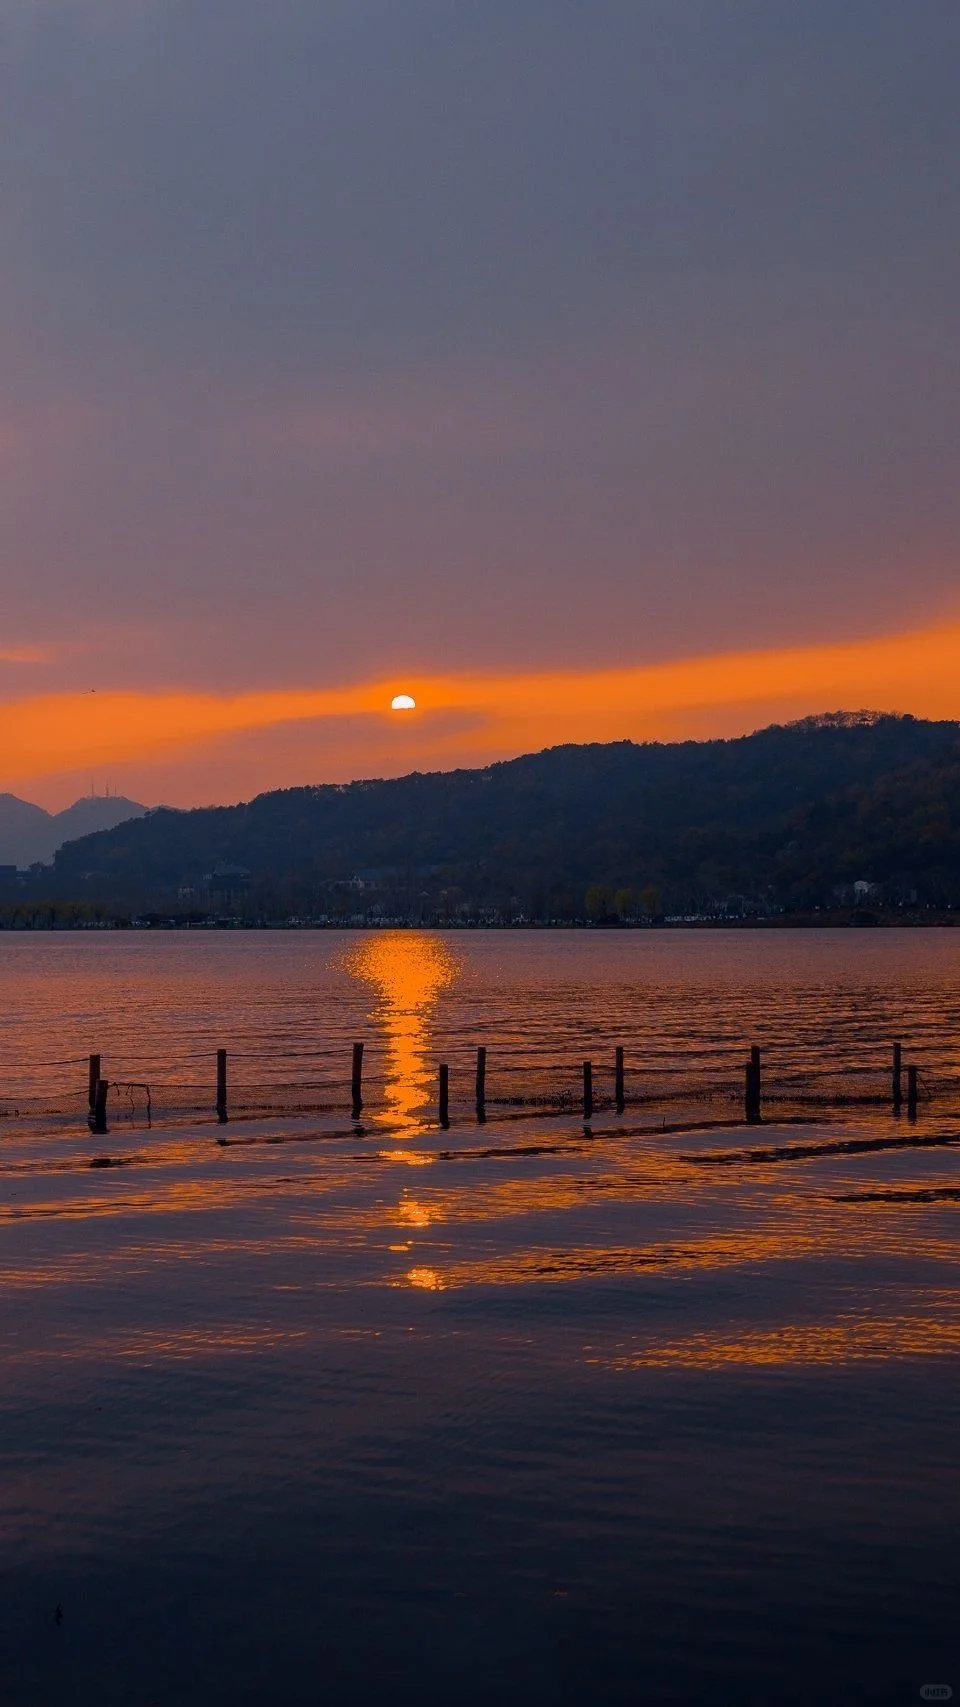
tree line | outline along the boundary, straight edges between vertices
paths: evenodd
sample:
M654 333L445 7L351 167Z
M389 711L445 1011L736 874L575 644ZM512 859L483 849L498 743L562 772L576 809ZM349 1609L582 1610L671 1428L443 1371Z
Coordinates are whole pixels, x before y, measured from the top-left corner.
M51 866L21 884L17 904L89 905L202 916L509 920L513 918L643 922L665 915L750 915L852 905L867 887L872 905L891 908L960 906L960 734L956 723L866 714L836 713L726 741L566 746L480 769L276 791L237 806L178 812L167 808L64 846Z

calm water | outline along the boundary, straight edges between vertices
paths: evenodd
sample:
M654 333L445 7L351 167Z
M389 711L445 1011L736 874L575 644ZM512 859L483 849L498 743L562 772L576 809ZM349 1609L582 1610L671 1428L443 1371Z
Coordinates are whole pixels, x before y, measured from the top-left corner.
M215 1050L229 1048L232 1102L283 1110L305 1100L330 1111L349 1109L351 1043L364 1039L366 1108L383 1120L415 1123L435 1107L437 1060L450 1063L453 1099L472 1100L475 1046L486 1044L491 1099L578 1086L581 1059L591 1056L602 1084L617 1044L625 1046L631 1093L650 1097L687 1087L699 1092L739 1085L748 1044L763 1044L769 1083L868 1071L872 1090L886 1089L891 1039L903 1038L905 1052L935 1083L953 1076L960 1111L960 931L799 932L279 933L6 935L0 939L0 1105L9 1115L63 1111L74 1125L86 1106L87 1054L99 1050L109 1079L150 1085L157 1116L211 1113L215 1098ZM119 1095L115 1114L142 1109L142 1100Z
M925 1683L960 1683L956 1629L960 1308L956 1256L960 1096L951 1101L960 1001L960 932L0 937L0 1051L8 1112L0 1122L0 1339L3 1351L0 1650L4 1702L23 1704L545 1703L909 1703ZM884 1070L894 1035L939 1093L913 1128L878 1109L759 1130L657 1118L664 1086L736 1084L747 1043L761 1042L770 1074ZM489 1045L493 1091L575 1081L578 1062L626 1046L632 1094L654 1100L591 1123L504 1101L479 1128L469 1109L475 1043ZM146 1128L134 1103L94 1142L80 1119L90 1048L112 1078L150 1082L165 1118ZM231 1095L270 1093L278 1114L216 1128L204 1103L216 1046L230 1048ZM368 1104L360 1127L348 1119L350 1042L367 1042ZM451 1062L456 1100L449 1133L431 1116L437 1060ZM319 1113L294 1112L307 1086ZM188 1117L191 1086L205 1116Z

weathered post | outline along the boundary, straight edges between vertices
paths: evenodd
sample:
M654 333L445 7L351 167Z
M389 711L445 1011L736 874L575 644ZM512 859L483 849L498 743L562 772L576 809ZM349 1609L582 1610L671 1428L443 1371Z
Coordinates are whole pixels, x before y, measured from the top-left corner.
M624 1072L624 1050L622 1046L617 1046L615 1053L615 1102L617 1114L623 1114L625 1107Z
M588 1122L592 1117L594 1112L592 1076L592 1065L590 1061L583 1061L583 1119Z
M486 1064L486 1050L485 1046L478 1046L477 1051L475 1091L476 1115L478 1122L482 1124L485 1119L485 1086Z
M916 1065L907 1065L907 1104L908 1118L912 1121L916 1121L918 1109L918 1069Z
M217 1058L216 1114L219 1123L226 1123L228 1119L227 1106L227 1051L223 1049L217 1049Z
M353 1044L351 1085L352 1103L352 1113L354 1118L358 1118L362 1111L362 1082L363 1042Z
M899 1115L902 1107L902 1044L898 1041L893 1043L892 1088L892 1100L894 1113Z
M439 1122L442 1128L447 1129L449 1125L449 1069L447 1063L441 1063L439 1067Z
M92 1127L93 1132L99 1135L107 1134L107 1095L109 1088L109 1082L102 1078L98 1078L96 1086Z
M754 1045L751 1049L751 1057L745 1068L745 1116L748 1124L757 1124L761 1122L761 1059L759 1046Z
M89 1059L88 1088L88 1100L90 1117L94 1114L96 1103L96 1091L101 1073L101 1054L90 1054Z

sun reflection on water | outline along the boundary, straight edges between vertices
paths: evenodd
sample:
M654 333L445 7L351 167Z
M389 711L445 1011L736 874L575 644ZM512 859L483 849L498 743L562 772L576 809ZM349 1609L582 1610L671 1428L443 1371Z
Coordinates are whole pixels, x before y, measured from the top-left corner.
M955 1356L960 1348L960 1325L953 1296L944 1302L934 1296L928 1301L940 1305L937 1315L923 1314L921 1297L915 1312L873 1317L849 1315L830 1322L784 1323L765 1331L747 1326L739 1334L695 1332L673 1342L652 1339L648 1344L626 1351L618 1347L605 1355L587 1355L586 1363L619 1372L645 1368L658 1369L675 1368L719 1370L732 1365L763 1367L811 1365L835 1366L862 1361L888 1362L901 1359Z
M387 1044L386 1078L384 1087L385 1113L390 1120L409 1126L434 1098L434 1065L428 1056L429 1019L440 992L454 983L458 968L457 960L439 936L424 932L396 931L367 936L350 952L346 962L353 975L371 985L380 999L374 1013L385 1029Z
M397 1217L400 1222L414 1227L423 1228L428 1227L431 1223L432 1216L429 1206L408 1198L402 1198L397 1208Z

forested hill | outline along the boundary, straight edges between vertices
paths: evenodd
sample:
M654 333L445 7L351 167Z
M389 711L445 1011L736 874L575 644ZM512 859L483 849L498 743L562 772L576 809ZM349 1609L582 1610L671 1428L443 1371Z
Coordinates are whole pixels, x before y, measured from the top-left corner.
M228 912L246 916L543 917L695 911L753 911L822 905L868 895L877 904L960 902L960 725L902 717L839 713L724 741L566 746L479 769L277 791L238 806L182 811L163 809L61 848L51 874L34 880L33 894L143 909Z

